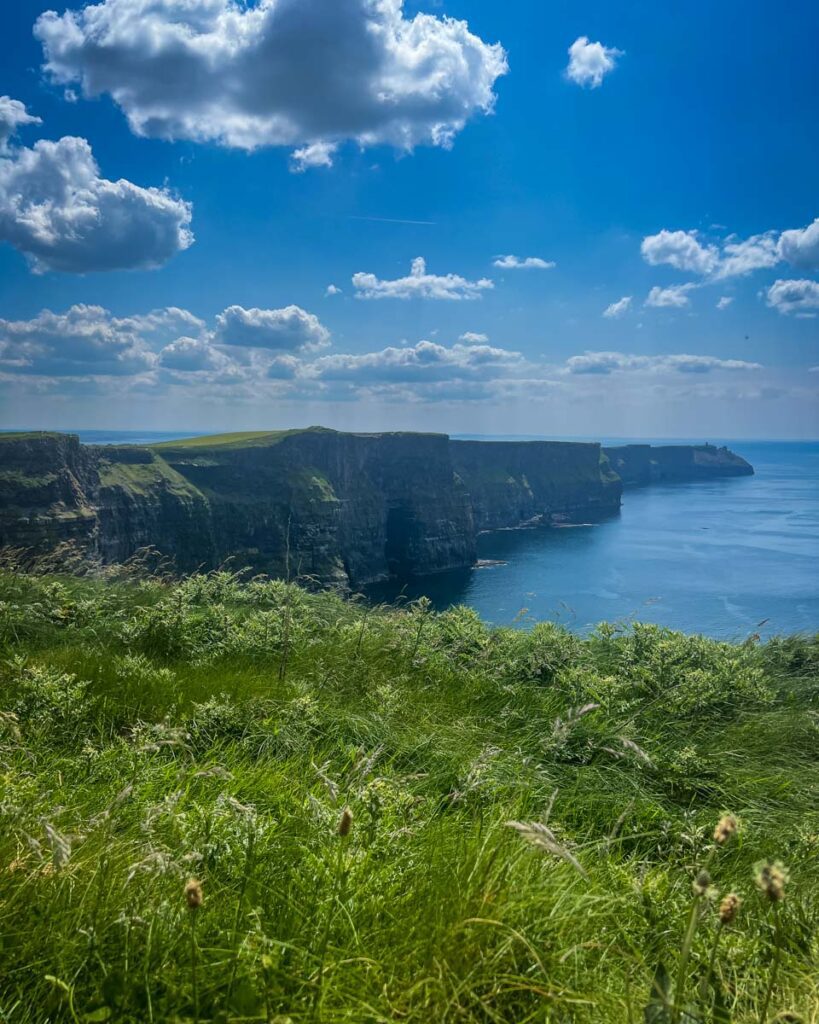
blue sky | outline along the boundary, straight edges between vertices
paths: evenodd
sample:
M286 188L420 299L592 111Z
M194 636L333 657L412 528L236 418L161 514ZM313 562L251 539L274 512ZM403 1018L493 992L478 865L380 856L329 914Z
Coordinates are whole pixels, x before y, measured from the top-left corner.
M763 2L673 5L470 0L262 0L239 7L228 0L111 0L90 7L21 0L4 12L0 70L0 247L0 426L221 430L321 424L356 429L410 429L567 435L816 437L819 426L819 198L816 188L819 7L799 0L782 10Z

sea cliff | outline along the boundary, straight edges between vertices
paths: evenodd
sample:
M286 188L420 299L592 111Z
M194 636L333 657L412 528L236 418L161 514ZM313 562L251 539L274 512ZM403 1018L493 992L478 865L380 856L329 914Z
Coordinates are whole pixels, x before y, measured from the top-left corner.
M85 446L74 434L38 433L0 435L0 546L48 552L68 542L102 563L122 562L146 547L170 558L180 573L216 567L231 559L235 565L284 578L310 578L322 585L356 586L379 580L416 576L473 565L478 532L539 522L588 521L618 512L623 484L735 474L749 465L725 449L633 446L605 450L597 443L457 441L442 434L398 433L356 434L311 427L305 430L211 436L150 446Z
M621 478L624 486L638 486L652 483L712 479L716 477L727 477L753 475L753 467L744 459L726 447L718 447L710 444L698 445L675 445L653 446L646 444L632 444L603 448L612 468Z

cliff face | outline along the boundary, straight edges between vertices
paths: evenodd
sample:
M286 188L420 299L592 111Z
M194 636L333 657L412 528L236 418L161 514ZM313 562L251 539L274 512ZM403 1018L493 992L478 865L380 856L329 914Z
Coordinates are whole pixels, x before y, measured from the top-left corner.
M562 519L595 519L617 511L620 506L622 487L619 477L612 472L599 444L562 442L505 442L451 441L453 466L471 496L474 519L478 529L487 530L517 526L525 522L541 519L547 522Z
M52 433L0 435L0 547L9 546L39 550L51 549L62 543L73 542L85 549L93 548L97 524L96 510L89 498L98 485L95 457L81 445L77 436Z
M475 557L475 534L468 494L452 473L447 436L402 434L360 435L312 430L272 436L268 444L227 444L210 447L162 446L158 449L171 469L193 485L209 502L216 563L237 553L261 571L282 576L313 576L322 581L365 582L471 565Z
M754 475L753 467L744 459L725 447L718 447L708 444L699 446L679 445L655 446L633 444L604 449L612 468L622 479L624 486L637 486L663 481L689 481L720 477Z
M622 485L600 445L557 442L469 442L432 434L348 434L313 427L304 431L208 437L147 447L81 446L76 436L53 434L0 435L0 545L48 552L67 540L106 563L123 561L148 546L171 558L180 572L213 568L232 558L234 566L282 577L311 577L323 584L356 585L471 566L476 559L476 537L479 530L514 527L531 520L595 519L618 510ZM629 483L753 472L744 460L718 449L648 449L647 445L610 450Z

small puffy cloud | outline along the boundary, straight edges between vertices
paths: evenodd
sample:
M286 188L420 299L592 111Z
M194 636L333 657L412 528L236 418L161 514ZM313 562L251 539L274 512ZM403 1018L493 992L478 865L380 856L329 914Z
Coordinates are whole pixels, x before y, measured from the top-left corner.
M736 276L744 276L758 269L765 269L775 266L780 260L776 232L767 232L741 241L727 240L723 246L720 262L713 277L717 280Z
M34 124L42 124L41 119L28 113L23 103L5 95L0 97L0 154L6 150L9 139L15 136L19 127Z
M479 298L483 291L494 287L493 282L485 277L474 282L457 275L449 274L440 276L427 273L425 260L420 256L412 261L410 276L392 280L381 280L371 273L359 272L353 275L352 282L356 290L356 297L362 299L406 299L417 298L443 300L467 300Z
M365 147L384 143L405 151L418 145L449 146L471 117L493 111L495 81L507 71L506 55L500 44L489 44L470 32L466 21L426 14L404 17L402 0L257 0L253 4L231 0L101 0L61 14L48 10L37 19L34 32L44 48L46 72L59 84L80 85L85 96L109 94L125 114L134 133L148 136L211 142L249 150L268 145L298 146L294 169L327 164L335 145L350 139Z
M644 238L641 245L641 251L644 261L653 266L667 264L679 270L694 272L703 275L710 274L717 267L719 260L719 251L716 246L700 244L695 231L670 231L663 229L658 233Z
M645 302L645 306L660 308L682 308L689 305L688 292L697 286L689 283L662 288L658 286L652 287Z
M19 373L53 377L111 376L132 375L151 370L157 360L128 319L116 319L101 306L75 305L59 315L47 309L30 320L14 321L0 319L0 367Z
M208 339L182 336L163 348L159 354L159 363L163 368L180 372L202 372L222 369L228 361L226 357L214 347Z
M191 335L202 335L206 328L206 322L189 311L178 307L167 307L153 310L146 314L139 314L117 320L119 324L129 327L140 334L150 336L154 339L161 339L171 340L179 336L181 332L186 332Z
M603 312L603 317L615 319L620 318L626 314L631 307L632 303L632 296L625 296L620 299L610 304Z
M123 179L115 182L102 178L87 140L68 136L55 141L40 140L31 148L0 145L0 241L8 242L27 256L36 272L53 271L78 272L155 268L192 244L191 205L171 194L166 188L143 188ZM21 123L21 112L9 104L0 108L0 123Z
M570 374L581 375L606 375L616 372L638 371L654 373L675 373L702 374L714 371L748 371L761 369L761 364L737 360L728 360L710 356L679 354L650 356L603 351L605 352L589 352L567 359L566 368Z
M299 359L291 355L279 355L272 360L267 367L265 375L269 380L278 380L283 381L295 379L299 374L302 368L302 364Z
M459 340L469 344L483 344L489 341L489 336L484 333L468 331L470 332L465 332L459 336Z
M614 70L618 57L623 56L623 51L605 46L599 42L590 42L588 37L582 35L572 43L568 50L569 56L569 63L566 69L566 74L569 79L579 85L594 88L599 87L602 83L604 76Z
M294 150L290 159L290 168L293 173L302 173L310 168L321 167L333 167L333 156L339 145L330 142L318 141Z
M291 305L281 309L245 309L237 304L229 307L217 316L214 337L215 344L289 352L320 348L329 345L330 334L316 316L295 305Z
M503 269L552 269L557 265L552 261L547 261L539 257L520 257L513 255L497 256L493 262L493 266Z
M782 232L779 239L778 246L781 258L797 268L809 270L819 269L819 217L803 229L792 229Z
M723 296L719 298L716 304L716 308L721 311L727 309L734 301L733 297Z
M330 297L335 296L342 293L342 289L338 287L334 284L329 284L325 291L325 297Z
M768 305L784 315L795 314L799 316L816 316L815 310L819 310L819 283L809 279L785 280L776 280L767 291L766 296Z

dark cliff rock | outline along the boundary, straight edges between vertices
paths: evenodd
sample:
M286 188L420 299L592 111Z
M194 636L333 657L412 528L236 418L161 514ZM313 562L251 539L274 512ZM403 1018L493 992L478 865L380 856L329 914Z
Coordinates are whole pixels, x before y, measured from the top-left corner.
M11 546L45 551L68 541L88 551L94 549L98 514L88 495L93 495L99 483L94 455L73 435L34 432L25 434L0 434L0 547Z
M281 576L313 576L322 581L362 582L444 570L471 564L475 557L475 540L469 496L452 472L447 436L426 434L346 434L327 430L315 429L271 435L267 444L167 445L157 449L171 468L209 500L217 562L238 552L261 571Z
M321 584L359 585L392 577L400 578L471 566L476 558L476 536L479 530L514 527L530 521L591 520L617 511L622 483L598 443L452 441L445 435L397 433L353 434L312 427L308 430L206 437L151 446L82 446L76 436L55 434L0 434L0 546L47 552L68 541L103 563L121 562L148 546L171 558L181 573L226 563L285 578L311 577ZM726 451L711 448L649 449L647 445L608 450L629 483L752 472L747 463Z
M471 496L475 525L481 530L513 527L533 520L594 519L616 512L620 506L622 487L619 477L612 472L599 444L543 441L513 442L451 441L453 466Z
M708 444L694 446L688 445L653 446L640 444L604 448L612 468L622 479L624 486L636 486L665 481L688 481L724 477L754 475L753 467L744 459L725 447L718 447Z

